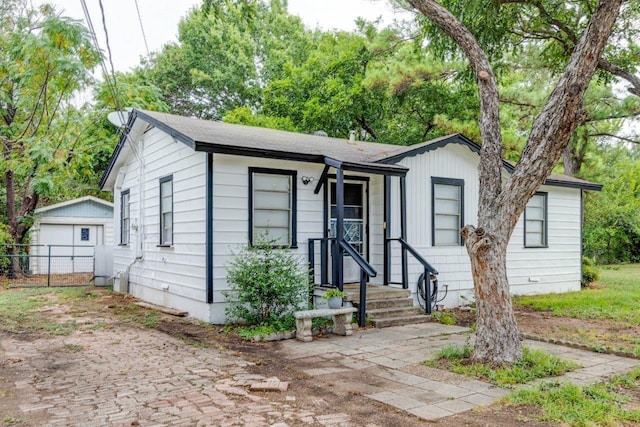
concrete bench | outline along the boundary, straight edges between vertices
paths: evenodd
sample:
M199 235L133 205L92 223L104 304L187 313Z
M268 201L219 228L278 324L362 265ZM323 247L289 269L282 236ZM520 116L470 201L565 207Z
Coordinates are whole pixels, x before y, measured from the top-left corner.
M304 342L308 342L312 341L312 319L316 317L321 317L332 316L333 320L333 333L336 334L346 336L352 335L352 313L358 311L353 307L345 307L336 309L319 309L299 311L295 312L294 316L296 320L296 338Z

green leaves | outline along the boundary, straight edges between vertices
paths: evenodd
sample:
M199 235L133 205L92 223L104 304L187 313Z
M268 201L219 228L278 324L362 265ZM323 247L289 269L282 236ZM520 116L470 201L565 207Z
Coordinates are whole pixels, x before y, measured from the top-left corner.
M227 281L230 286L230 291L224 293L229 305L226 311L227 317L233 321L242 321L252 325L269 325L304 306L308 295L308 279L307 274L290 250L272 247L272 243L263 239L253 246L243 247L239 252L235 253L233 259L228 267Z

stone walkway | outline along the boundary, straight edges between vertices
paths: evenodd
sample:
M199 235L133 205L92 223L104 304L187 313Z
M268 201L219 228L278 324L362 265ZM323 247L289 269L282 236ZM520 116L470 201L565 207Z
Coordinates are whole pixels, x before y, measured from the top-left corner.
M306 343L290 340L280 345L283 356L307 366L303 372L353 393L359 393L369 398L408 412L422 419L431 420L470 410L479 406L488 406L512 391L508 389L499 388L487 383L422 365L422 361L434 355L443 347L449 344L464 344L468 337L468 329L432 323L359 331L350 337L333 336ZM527 340L524 344L534 349L540 349L563 358L577 362L583 367L556 379L560 381L569 381L578 385L586 385L626 371L640 365L640 361L611 355L600 354L557 345Z
M80 331L66 337L27 339L9 335L0 335L0 387L10 372L14 380L10 394L0 389L0 415L22 420L28 425L65 426L273 426L282 427L302 425L335 426L360 425L356 417L337 407L304 404L293 392L252 392L247 385L266 378L252 374L248 356L211 347L203 348L187 344L158 331L129 328L108 327ZM462 344L469 338L466 328L429 323L418 325L356 331L351 337L331 336L306 343L294 340L266 344L261 348L273 356L290 360L296 374L282 372L282 381L292 381L301 371L323 384L329 393L338 390L386 404L425 420L432 420L490 404L510 392L487 383L425 366L421 362L447 344ZM527 345L576 361L584 367L561 378L579 384L585 384L622 372L640 364L637 360L593 353L529 340Z

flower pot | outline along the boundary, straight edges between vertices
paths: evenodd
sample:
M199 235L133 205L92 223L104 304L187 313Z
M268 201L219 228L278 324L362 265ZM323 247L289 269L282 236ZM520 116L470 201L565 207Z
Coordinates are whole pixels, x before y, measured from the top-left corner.
M343 302L342 297L336 296L332 297L331 296L328 300L328 304L329 308L334 309L341 308Z

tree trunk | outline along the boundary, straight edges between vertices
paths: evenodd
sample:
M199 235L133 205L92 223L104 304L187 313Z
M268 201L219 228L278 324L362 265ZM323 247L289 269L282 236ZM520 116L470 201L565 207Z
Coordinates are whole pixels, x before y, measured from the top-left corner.
M522 354L521 343L516 320L513 312L506 268L506 245L501 243L509 240L503 238L497 239L487 234L484 229L467 226L462 233L466 243L471 262L472 273L475 286L477 317L476 334L476 340L473 358L477 360L494 364L513 363L519 359Z
M407 0L411 5L427 17L457 44L467 57L476 78L480 99L480 114L479 121L482 143L479 174L478 228L468 225L462 230L471 264L478 312L474 358L496 364L514 362L522 355L517 325L512 307L506 271L506 253L508 241L529 199L550 174L566 147L579 121L584 120L581 110L583 97L610 36L622 4L624 0L600 0L578 42L555 88L535 121L519 162L506 182L502 183L502 142L500 126L498 89L496 80L486 54L470 31L454 16L435 0Z

